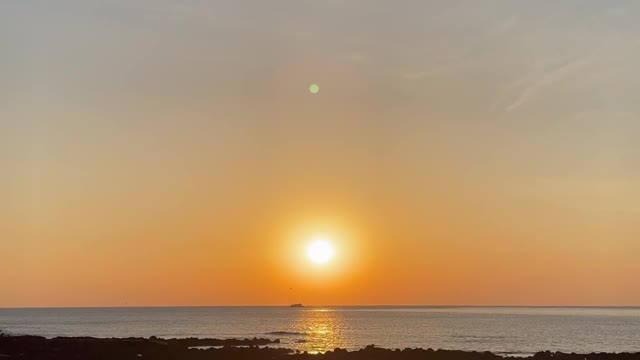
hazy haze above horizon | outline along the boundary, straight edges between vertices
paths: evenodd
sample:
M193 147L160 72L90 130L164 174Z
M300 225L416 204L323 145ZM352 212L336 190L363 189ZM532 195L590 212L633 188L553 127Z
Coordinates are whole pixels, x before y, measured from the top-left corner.
M640 2L580 0L552 1L345 1L53 0L2 1L0 10L0 306L56 306L312 304L626 305L640 305L640 145ZM329 236L336 244L336 260L322 268L305 261L302 248L314 233ZM319 94L309 94L311 83L319 84Z

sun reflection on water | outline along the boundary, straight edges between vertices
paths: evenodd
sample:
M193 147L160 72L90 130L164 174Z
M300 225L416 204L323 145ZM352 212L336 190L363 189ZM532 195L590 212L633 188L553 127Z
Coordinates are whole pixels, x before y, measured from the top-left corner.
M293 327L295 331L304 335L293 344L292 349L300 351L306 351L309 353L322 353L339 347L343 348L347 347L344 335L345 326L342 317L339 312L319 308L317 309L306 309L299 312L299 316L295 320Z

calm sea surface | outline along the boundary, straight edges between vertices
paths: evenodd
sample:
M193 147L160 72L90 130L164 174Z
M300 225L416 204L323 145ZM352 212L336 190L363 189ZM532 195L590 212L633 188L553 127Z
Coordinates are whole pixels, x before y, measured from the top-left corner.
M130 336L189 337L259 337L280 338L284 347L310 351L323 351L337 347L355 349L371 344L388 348L423 347L468 350L486 350L502 354L524 355L543 350L570 352L640 352L640 308L549 308L527 307L316 307L298 308L276 307L175 307L171 308L84 308L62 309L0 309L0 329L16 334L35 334L49 337L63 336L126 337Z

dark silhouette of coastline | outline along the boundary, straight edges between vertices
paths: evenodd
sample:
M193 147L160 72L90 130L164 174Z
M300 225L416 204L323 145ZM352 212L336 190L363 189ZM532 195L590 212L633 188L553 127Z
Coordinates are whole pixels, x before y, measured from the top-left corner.
M47 360L78 359L125 360L155 359L160 360L207 360L211 359L228 360L262 360L266 359L297 360L490 360L513 359L486 352L422 349L391 350L369 346L357 351L350 351L339 349L316 355L296 352L282 348L258 347L280 342L277 340L257 338L251 339L163 339L155 337L147 338L117 338L61 337L50 339L37 336L12 336L0 334L0 359ZM614 353L570 354L555 352L540 352L525 359L538 360L640 360L640 353ZM219 348L196 349L196 346L223 346Z

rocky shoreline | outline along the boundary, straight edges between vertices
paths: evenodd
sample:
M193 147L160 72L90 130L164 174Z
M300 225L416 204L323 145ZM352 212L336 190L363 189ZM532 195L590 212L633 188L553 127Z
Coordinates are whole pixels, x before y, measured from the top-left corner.
M165 360L206 360L210 359L231 360L248 360L271 359L295 360L489 360L512 359L488 352L422 349L391 350L369 346L356 351L350 351L339 349L316 355L296 352L283 348L273 348L266 345L281 343L278 339L255 338L251 339L205 339L189 338L185 339L139 338L103 338L81 337L60 337L49 339L37 336L12 336L0 334L0 360L17 359L29 360L34 359L61 360L71 359L132 360L152 359ZM555 352L541 352L523 359L542 360L640 360L640 353L613 353L571 354Z

